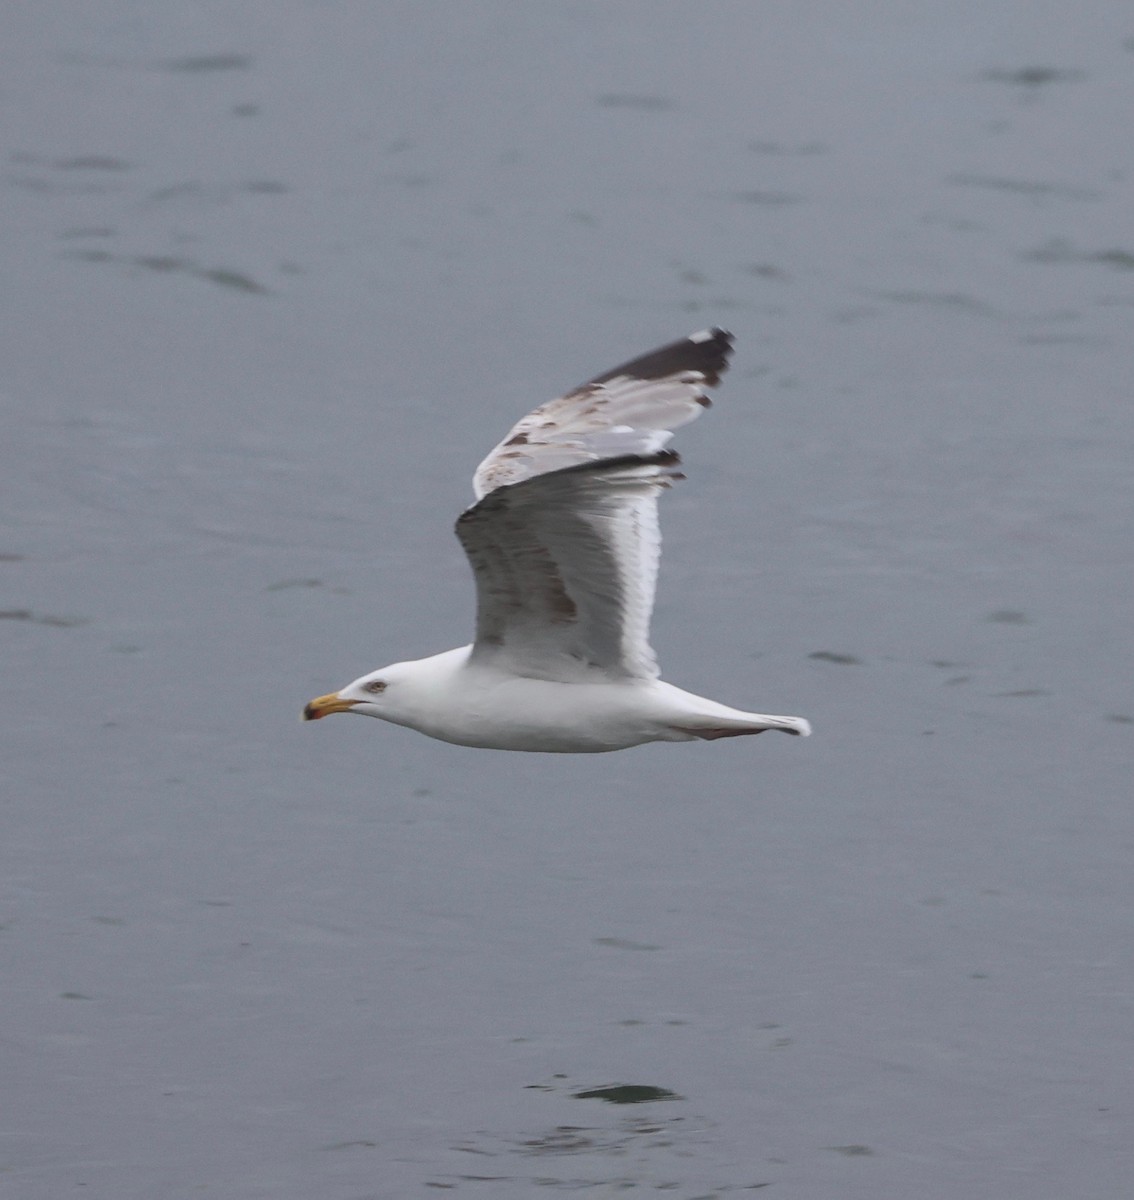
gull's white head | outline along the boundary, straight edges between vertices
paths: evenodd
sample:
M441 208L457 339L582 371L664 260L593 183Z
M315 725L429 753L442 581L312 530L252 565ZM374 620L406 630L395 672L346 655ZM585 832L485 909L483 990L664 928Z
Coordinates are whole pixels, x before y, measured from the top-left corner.
M394 723L417 727L422 711L436 705L468 658L471 646L464 646L427 659L399 662L363 675L339 691L315 698L306 705L302 714L304 720L315 720L339 712L349 712L378 718Z
M371 672L357 679L339 691L315 698L303 708L303 720L316 720L334 713L348 712L396 721L400 701L404 702L403 688L406 663L394 665Z

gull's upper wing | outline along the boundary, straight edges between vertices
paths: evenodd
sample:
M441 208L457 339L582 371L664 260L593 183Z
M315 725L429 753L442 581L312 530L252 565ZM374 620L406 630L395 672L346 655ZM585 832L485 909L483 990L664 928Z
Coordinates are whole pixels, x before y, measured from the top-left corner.
M717 383L731 351L731 335L715 328L668 345L601 376L524 417L480 466L474 481L479 501L461 516L456 529L475 573L477 590L476 658L499 658L512 672L539 678L577 680L596 670L615 677L652 678L659 672L648 637L660 548L656 500L661 489L679 477L677 455L664 449L674 428L693 419L709 402L703 390Z
M710 402L704 390L717 385L732 350L732 335L714 327L662 347L603 374L563 396L544 404L520 420L480 464L472 480L477 500L500 487L576 464L635 454L649 454L666 447L674 429L694 419Z

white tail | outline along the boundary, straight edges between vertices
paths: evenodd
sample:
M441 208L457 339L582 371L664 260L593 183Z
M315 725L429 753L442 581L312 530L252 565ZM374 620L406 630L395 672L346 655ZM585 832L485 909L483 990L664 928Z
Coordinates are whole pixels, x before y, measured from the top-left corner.
M705 740L753 735L774 729L796 736L809 736L811 732L810 723L805 719L796 717L738 713L736 718L706 715L703 725L685 724L673 727L676 731L694 738Z

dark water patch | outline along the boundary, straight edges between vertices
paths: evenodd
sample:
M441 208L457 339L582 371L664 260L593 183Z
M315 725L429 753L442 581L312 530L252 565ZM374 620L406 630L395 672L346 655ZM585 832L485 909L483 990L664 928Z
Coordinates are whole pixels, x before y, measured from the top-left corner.
M525 1090L531 1090L549 1092L555 1092L560 1090L560 1085L554 1084L532 1084L530 1085L525 1085ZM551 1078L558 1081L565 1080L569 1077L562 1073L556 1073Z
M987 622L1002 624L1021 625L1030 624L1031 620L1023 611L1011 609L994 610L985 618Z
M845 1145L829 1146L823 1148L843 1155L847 1157L860 1157L871 1156L875 1153L869 1146L862 1144L849 1144Z
M117 232L113 227L105 226L93 226L87 227L82 226L65 229L57 235L60 240L79 240L91 238L108 238L116 236Z
M376 1148L378 1143L365 1139L357 1139L328 1144L319 1147L319 1151L332 1152L355 1148Z
M114 261L115 256L107 251L91 249L73 250L65 252L61 257L81 262L101 263Z
M221 205L230 203L239 192L246 190L243 184L205 184L195 180L167 185L153 190L146 198L149 203L158 204L198 201L205 204Z
M1051 183L965 173L946 176L946 182L954 186L969 187L1006 192L1033 198L1048 197L1084 201L1097 201L1103 199L1103 193L1098 190Z
M165 186L156 190L150 194L148 198L151 202L158 203L189 197L203 196L206 190L200 183L183 183Z
M625 1117L609 1128L559 1125L539 1135L526 1137L511 1143L520 1153L534 1155L568 1155L594 1151L620 1153L635 1142L639 1148L672 1148L682 1134L687 1134L681 1117L666 1120L644 1117ZM456 1148L479 1153L489 1153L484 1150L474 1150L468 1142Z
M108 156L88 155L69 158L55 161L53 165L59 170L88 170L121 172L131 170L133 165L121 159Z
M88 1001L93 1000L92 996L78 992L68 991L60 994L60 998L67 1000Z
M606 93L597 97L596 102L600 107L613 108L627 108L648 111L666 111L674 108L674 102L671 98L658 95L646 94L618 93Z
M249 69L254 62L251 56L238 53L224 53L180 56L166 59L151 60L79 53L65 53L57 56L54 60L67 66L90 67L99 69L157 71L180 73L205 73Z
M1134 270L1134 252L1122 249L1112 249L1093 253L1087 256L1087 261L1098 263L1122 270Z
M11 609L9 610L0 610L0 620L19 620L50 627L63 628L71 628L83 626L89 623L89 619L48 614L40 614L27 609Z
M1012 69L1002 68L992 68L981 72L978 77L981 81L1003 83L1030 89L1035 89L1055 83L1065 83L1082 82L1088 78L1087 74L1084 70L1060 68L1046 65L1034 65Z
M996 693L994 695L999 698L1031 698L1035 697L1048 696L1053 693L1049 690L1037 688L1022 689Z
M323 581L313 578L284 579L266 586L265 591L274 592L296 588L310 589L324 586Z
M656 951L663 948L659 945L636 942L626 939L610 937L593 938L594 944L617 949L637 951Z
M776 306L763 306L759 308L755 308L747 302L722 295L696 300L689 300L682 302L679 306L682 311L688 313L711 312L715 311L722 312L733 310L758 311L768 315L782 315L782 309Z
M220 205L229 203L242 194L260 196L286 195L291 191L290 187L282 181L267 179L255 179L231 184L206 184L194 181L168 185L155 190L148 195L148 201L155 204L164 204L169 202L198 200L203 203Z
M249 293L263 295L269 294L269 289L260 284L249 276L237 271L225 268L213 268L193 271L194 275L209 282L234 290Z
M36 176L26 175L22 176L10 175L5 177L5 182L16 188L37 194L48 195L104 195L123 191L122 186L100 183L80 183L74 182L64 183Z
M963 293L949 292L940 293L915 290L899 290L874 293L878 298L905 305L919 305L965 312L983 316L992 315L994 311L991 307L976 299Z
M3 552L5 553L0 553L0 563L9 563L25 561L26 556L21 554Z
M817 651L809 654L808 659L842 665L862 665L862 660L852 655L827 651Z
M1119 724L1134 725L1134 716L1126 714L1112 713L1114 714L1107 714L1104 719L1110 722Z
M251 68L253 60L251 56L237 53L217 53L219 54L187 56L162 60L157 65L159 69L171 72L186 73L205 73L221 71L244 70Z
M1101 250L1089 251L1081 250L1065 239L1053 238L1040 246L1021 253L1020 258L1025 261L1046 264L1063 264L1072 263L1101 265L1116 270L1127 271L1134 270L1134 252L1124 248L1114 247Z
M579 1099L599 1099L612 1104L625 1105L664 1101L681 1100L681 1096L671 1090L650 1085L626 1085L618 1084L572 1093L573 1097Z
M134 257L130 260L133 264L142 268L160 273L166 273L176 271L192 270L191 261L174 256L154 255L141 255Z
M259 105L254 103L242 103L233 106L229 111L232 116L242 118L258 116L261 110Z
M433 1177L446 1182L469 1180L496 1182L503 1180L535 1187L610 1194L636 1188L678 1194L700 1200L756 1190L769 1186L770 1180L689 1178L689 1168L712 1142L711 1123L701 1119L692 1122L681 1116L665 1117L623 1114L604 1127L561 1124L539 1132L508 1138L481 1133L452 1145L451 1149L460 1153L497 1158L503 1153L538 1162L544 1174L529 1178L494 1172L490 1175L447 1174ZM553 1174L558 1159L573 1164L575 1175ZM619 1173L612 1178L600 1164L603 1159L613 1160ZM649 1165L649 1180L642 1176Z
M559 1126L545 1134L522 1141L519 1145L524 1152L535 1154L570 1154L610 1147L614 1144L610 1138L603 1139L598 1131L572 1126Z
M1041 246L1021 253L1020 257L1025 261L1041 263L1061 263L1081 261L1082 256L1080 252L1074 249L1066 240L1057 238L1049 240Z
M773 281L786 282L790 278L787 272L772 264L764 263L745 264L742 269L748 274L759 278Z
M66 250L61 257L83 262L120 264L160 274L182 274L247 294L266 295L271 294L269 289L248 275L230 268L203 268L192 260L171 255L145 255L123 256L101 250L89 249Z

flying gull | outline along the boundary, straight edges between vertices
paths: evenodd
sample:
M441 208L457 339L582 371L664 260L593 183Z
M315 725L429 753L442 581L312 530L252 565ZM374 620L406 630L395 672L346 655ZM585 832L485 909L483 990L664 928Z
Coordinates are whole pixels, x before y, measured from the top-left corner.
M666 447L674 431L711 404L704 390L717 385L732 349L732 335L715 327L668 344L592 380L524 417L481 463L472 481L477 502L457 520L456 531L476 578L477 608L475 642L425 659L391 665L364 675L339 691L313 699L303 710L308 721L342 711L373 716L458 745L505 750L574 753L608 752L654 741L712 740L778 730L806 737L811 728L804 718L743 712L663 683L648 635L660 552L657 503L660 492L681 478L678 455Z

